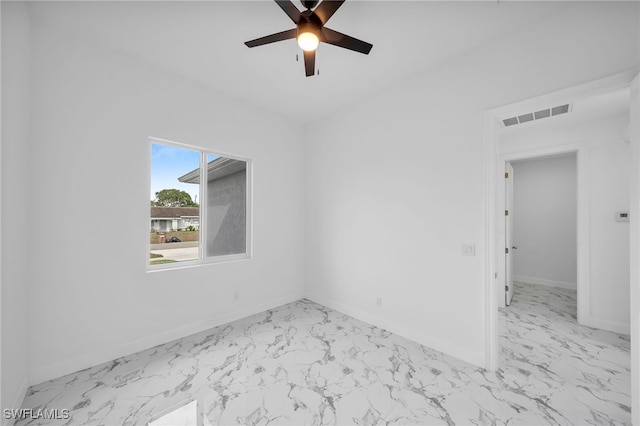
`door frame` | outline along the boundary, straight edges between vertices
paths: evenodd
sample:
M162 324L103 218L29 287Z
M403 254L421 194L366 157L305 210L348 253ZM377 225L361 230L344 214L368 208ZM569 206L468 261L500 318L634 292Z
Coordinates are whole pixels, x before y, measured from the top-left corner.
M514 287L513 281L514 252L513 229L514 197L514 177L513 166L510 160L505 160L504 163L505 178L501 180L503 182L504 190L502 193L504 196L505 213L501 221L504 226L504 237L505 253L502 257L504 264L504 269L499 269L499 271L504 271L504 307L509 306L512 302ZM498 282L502 281L498 273Z
M504 236L501 241L497 235L499 219L500 182L504 185L503 179L505 156L499 153L499 138L500 120L509 117L555 105L570 103L595 95L630 86L631 82L638 73L637 69L530 99L485 111L484 116L484 137L485 205L483 218L484 228L484 314L485 344L485 368L496 371L499 361L498 294L503 296L504 292L498 293L499 259L503 257L499 247L503 246ZM555 153L577 151L578 180L580 180L580 170L586 172L584 165L589 155L583 144L578 143L531 150L526 152L508 154L510 159L517 159L519 154L524 158L548 155L555 149ZM631 305L632 321L631 330L637 330L640 325L640 316L634 314L640 311L639 302L632 297ZM578 266L578 282L584 282L587 278ZM585 265L585 259L580 260L580 254L588 256L583 247L578 256L578 265ZM632 246L638 243L639 236L631 233ZM588 225L588 218L583 219L580 226ZM636 366L632 364L632 374L638 374ZM636 357L632 343L632 360ZM588 296L583 288L581 297ZM632 399L639 397L632 391ZM578 211L585 210L578 204ZM586 256L587 274L589 261ZM639 284L632 281L632 287ZM583 309L589 308L583 304ZM583 180L582 187L586 187ZM578 235L582 234L578 228Z
M631 97L629 143L630 141L631 156L630 215L631 219L630 228L630 288L631 322L630 326L631 344L631 406L632 424L640 425L640 259L640 221L635 218L640 218L640 74L637 74L631 84Z
M589 262L590 258L589 205L589 168L590 148L586 140L570 143L562 144L521 151L516 151L498 155L498 167L505 171L506 162L553 157L559 155L576 154L576 189L577 193L576 220L577 280L577 319L579 324L590 325L590 316L589 312L590 300L590 273ZM506 205L506 184L505 179L498 179L497 184L496 207L498 212L495 227L497 250L501 249L504 244L506 234L503 210ZM504 291L498 291L505 286L506 255L497 256L496 291L500 300L504 299Z

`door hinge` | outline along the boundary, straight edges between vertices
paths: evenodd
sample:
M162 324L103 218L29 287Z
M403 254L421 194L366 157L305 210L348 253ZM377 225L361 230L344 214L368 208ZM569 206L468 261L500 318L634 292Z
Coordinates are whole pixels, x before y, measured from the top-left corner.
M509 286L505 286L505 291L509 291Z
M505 216L508 216L509 214L509 210L505 210Z
M504 175L505 179L509 178L509 173L507 172L506 171Z
M509 249L507 248L505 248L505 253L508 254L509 253Z

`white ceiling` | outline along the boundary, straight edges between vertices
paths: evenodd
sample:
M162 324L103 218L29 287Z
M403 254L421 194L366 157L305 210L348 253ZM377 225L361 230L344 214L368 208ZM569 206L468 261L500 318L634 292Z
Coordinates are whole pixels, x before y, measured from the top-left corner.
M272 1L124 2L31 2L29 6L34 25L45 25L73 36L133 55L145 61L239 98L262 106L303 123L308 123L405 79L421 73L452 57L464 54L483 44L551 15L559 8L569 5L556 2L487 2L367 1L347 0L326 26L372 43L374 47L368 56L324 44L319 47L317 63L321 75L305 78L302 63L294 61L298 50L295 39L250 49L244 45L244 41L295 27L282 10ZM294 0L294 4L302 10L301 2Z

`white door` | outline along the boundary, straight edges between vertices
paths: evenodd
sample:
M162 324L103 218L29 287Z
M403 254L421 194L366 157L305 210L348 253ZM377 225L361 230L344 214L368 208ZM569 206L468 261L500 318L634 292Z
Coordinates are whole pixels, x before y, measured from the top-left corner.
M513 231L513 222L512 218L513 204L513 168L511 162L506 162L505 173L505 303L507 306L511 303L513 296L513 252L515 248L512 241Z

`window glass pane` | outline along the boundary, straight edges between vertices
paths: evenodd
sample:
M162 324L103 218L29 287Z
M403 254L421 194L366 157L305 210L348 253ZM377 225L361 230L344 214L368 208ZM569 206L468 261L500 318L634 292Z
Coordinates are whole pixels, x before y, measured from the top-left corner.
M160 264L199 259L200 210L198 205L200 153L196 151L157 143L153 143L151 157L151 190L150 197L151 201L150 246L150 264Z
M211 257L216 256L246 253L246 210L247 166L246 161L239 160L207 154L207 204L205 209L207 217L206 242L206 256Z

